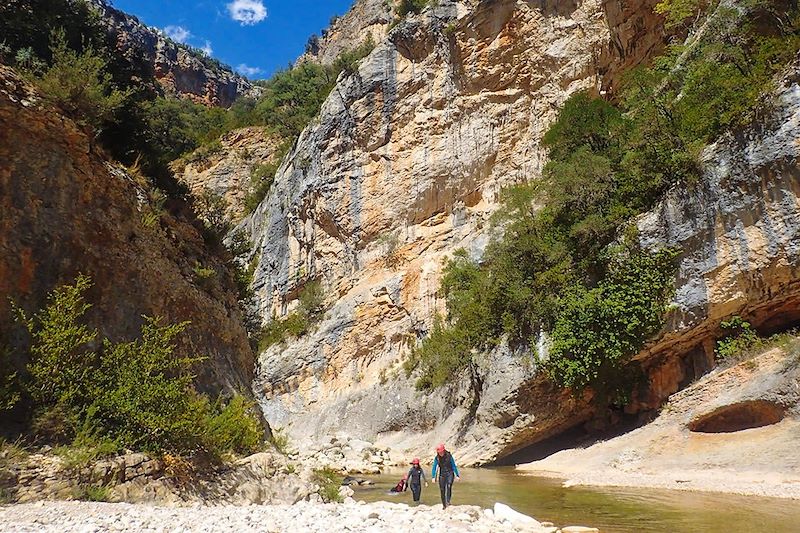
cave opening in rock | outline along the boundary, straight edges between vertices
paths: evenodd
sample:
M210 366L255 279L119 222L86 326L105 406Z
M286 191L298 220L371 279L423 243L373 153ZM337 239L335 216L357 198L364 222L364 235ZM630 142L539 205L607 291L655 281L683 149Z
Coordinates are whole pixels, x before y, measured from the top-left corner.
M606 426L602 429L598 429L591 421L579 423L540 441L527 445L488 464L485 466L511 466L540 460L563 450L587 447L597 442L621 435L643 425L646 421L642 417L623 414L619 411L614 418L614 423Z
M690 422L687 427L691 432L706 433L729 433L771 425L779 422L784 418L785 410L781 405L765 400L751 400L737 403L721 407L711 412L701 416Z

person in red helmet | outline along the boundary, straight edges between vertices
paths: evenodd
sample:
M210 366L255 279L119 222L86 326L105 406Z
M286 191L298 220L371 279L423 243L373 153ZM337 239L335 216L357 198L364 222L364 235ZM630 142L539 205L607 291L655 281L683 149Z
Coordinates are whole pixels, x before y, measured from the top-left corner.
M452 487L454 480L460 480L459 471L451 453L445 449L444 443L437 445L436 454L432 469L432 479L436 482L438 477L443 509L450 505L452 493Z
M410 487L412 492L414 502L419 503L421 495L422 483L424 481L427 488L428 484L424 472L420 465L420 461L418 458L414 458L412 462L412 466L407 475L407 488Z
M404 492L407 488L407 476L405 476L397 483L398 484L389 491L392 493L399 493Z

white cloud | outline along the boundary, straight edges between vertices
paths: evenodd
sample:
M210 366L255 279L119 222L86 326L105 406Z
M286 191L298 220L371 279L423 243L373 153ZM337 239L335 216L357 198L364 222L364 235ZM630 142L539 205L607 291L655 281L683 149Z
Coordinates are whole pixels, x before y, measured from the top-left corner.
M234 0L227 5L228 10L232 19L238 22L242 25L254 25L262 21L267 18L267 10L262 0Z
M246 76L251 77L261 73L262 69L258 67L251 67L245 64L241 64L236 67L237 72Z
M167 37L179 43L186 43L191 36L192 36L191 32L182 26L171 25L164 28L163 30Z
M201 49L205 55L209 56L210 57L213 53L213 49L210 41L206 40L204 45Z

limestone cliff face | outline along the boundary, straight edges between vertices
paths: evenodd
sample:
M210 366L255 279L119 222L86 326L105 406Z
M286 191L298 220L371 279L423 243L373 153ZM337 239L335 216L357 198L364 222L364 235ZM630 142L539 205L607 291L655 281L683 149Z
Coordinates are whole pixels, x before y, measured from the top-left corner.
M271 134L264 128L256 127L249 127L235 130L226 134L221 137L219 147L212 150L201 149L173 163L171 167L177 178L188 186L189 190L196 196L201 195L206 190L223 197L227 204L227 217L233 221L239 221L245 215L245 199L251 187L251 178L259 165L277 163L276 156L282 140Z
M143 315L158 316L170 322L192 321L180 339L181 347L209 358L195 369L200 389L210 392L248 390L252 378L253 358L238 310L233 282L220 260L209 253L197 228L152 204L146 182L137 179L121 167L108 161L88 136L71 121L43 105L31 88L5 66L0 70L0 331L13 346L22 341L20 330L10 322L9 298L29 312L43 307L47 293L59 285L72 282L79 272L91 276L93 284L86 297L93 306L87 316L91 325L100 329L101 334L115 340L137 338ZM213 279L197 280L194 271L197 264L217 272Z
M309 48L299 61L316 61L325 65L333 63L340 54L358 45L370 36L376 42L381 42L385 37L391 24L395 19L394 0L357 0L346 14L334 20L329 28L323 32L322 36L313 41L309 41Z
M673 189L655 209L638 220L641 243L646 246L675 246L684 250L677 277L674 309L662 335L640 356L655 378L649 390L639 395L639 408L657 406L664 398L713 365L714 340L720 333L719 322L733 315L740 315L766 334L800 323L800 112L800 64L799 60L792 67L775 92L763 101L755 116L753 125L727 135L706 149L703 155L704 179L695 185Z
M228 107L240 96L256 97L261 91L247 80L216 61L207 57L201 52L167 39L160 31L145 25L135 18L108 5L105 0L90 0L100 14L101 20L116 41L117 53L129 61L143 61L166 93L175 95L208 105Z
M662 42L652 2L529 2L510 0L457 2L443 0L420 15L411 15L390 31L354 75L343 78L324 105L318 122L307 129L284 161L270 195L243 224L253 236L259 261L254 284L263 318L282 317L294 307L300 290L311 280L322 280L332 307L313 333L261 353L254 387L269 420L300 440L344 432L369 440L378 439L408 453L426 449L436 440L457 438L464 461L486 461L589 417L588 407L536 381L529 356L499 351L484 358L481 395L476 398L456 375L451 388L429 395L418 394L398 366L412 344L426 334L443 303L437 296L443 260L462 247L478 258L487 240L487 218L497 208L498 192L506 185L539 178L546 154L539 142L564 100L577 89L611 87L621 64L641 62Z

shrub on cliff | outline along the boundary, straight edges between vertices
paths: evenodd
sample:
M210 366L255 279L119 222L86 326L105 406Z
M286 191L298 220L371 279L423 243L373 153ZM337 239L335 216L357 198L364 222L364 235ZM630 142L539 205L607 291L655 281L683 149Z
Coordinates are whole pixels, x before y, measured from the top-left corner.
M662 325L668 302L674 291L673 282L675 271L674 260L679 253L674 250L662 250L654 253L640 252L618 254L612 261L608 274L596 287L589 289L578 283L567 291L561 301L562 307L551 333L550 351L544 365L555 382L575 390L581 390L591 384L597 392L620 404L624 404L631 385L621 380L628 362L641 348L647 339L658 332Z
M260 332L258 344L258 348L261 352L272 345L284 342L290 337L298 337L307 333L315 323L321 319L325 311L325 293L319 280L308 282L301 291L299 297L299 305L297 309L281 319L274 317Z
M638 214L650 209L670 186L680 182L689 188L699 177L698 156L704 145L725 131L748 122L759 97L770 88L773 79L800 50L800 20L797 9L782 9L780 0L746 1L744 12L721 7L713 11L700 38L688 45L671 47L651 67L630 72L616 105L582 92L572 95L543 139L551 157L539 182L506 189L495 221L501 223L503 235L490 242L479 265L459 254L446 265L442 286L449 310L445 324L439 324L412 354L406 368L420 367L419 388L431 388L474 366L473 355L507 338L512 344L535 345L539 331L552 332L551 352L545 366L556 383L578 390L590 386L620 400L627 377L626 363L660 327L674 274L673 251L646 252L637 248L629 221ZM684 10L674 16L682 21L705 3L677 1L661 3L664 8ZM628 244L621 250L609 246L617 240Z
M113 343L107 339L99 340L97 332L81 322L90 306L83 297L91 285L89 278L80 275L74 284L57 288L51 294L46 307L30 317L17 310L31 337L29 376L26 387L39 413L39 428L43 419L49 419L50 432L61 431L81 448L96 446L100 442L106 450L126 448L156 453L164 452L189 453L203 451L217 456L227 452L251 453L260 447L263 438L258 420L250 413L250 405L242 397L235 397L228 402L219 399L213 402L193 390L191 368L204 358L175 353L175 340L183 331L187 324L164 325L157 319L146 318L139 338L129 342Z
M111 76L107 71L107 61L92 49L87 47L80 53L68 47L64 31L54 31L51 45L52 63L40 76L36 76L36 83L45 98L77 122L96 130L113 118L116 111L130 94L128 90L120 90L113 85Z
M430 2L430 0L401 0L396 8L396 12L400 17L404 17L410 13L420 13Z

